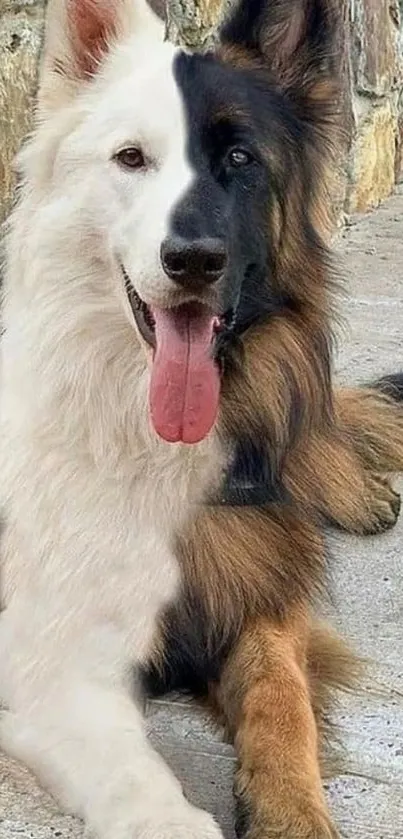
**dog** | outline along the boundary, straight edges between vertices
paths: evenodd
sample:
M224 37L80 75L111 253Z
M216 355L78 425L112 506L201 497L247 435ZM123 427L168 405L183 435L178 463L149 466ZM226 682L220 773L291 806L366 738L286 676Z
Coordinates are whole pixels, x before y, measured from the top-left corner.
M222 27L217 48L205 54L188 53L165 42L163 25L143 0L49 0L34 131L20 155L21 193L9 223L3 314L1 434L2 606L0 629L1 745L31 768L65 808L78 814L99 839L219 839L221 832L211 817L185 800L178 781L147 741L142 712L143 693L184 686L205 697L235 743L239 762L235 783L239 833L254 839L330 839L337 835L323 796L320 757L331 688L351 681L355 664L340 641L315 621L311 607L324 581L323 519L357 532L373 532L394 525L400 502L384 475L403 468L403 416L395 398L403 384L398 376L375 389L333 391L331 372L332 269L326 240L327 174L337 123L337 4L331 0L241 0Z

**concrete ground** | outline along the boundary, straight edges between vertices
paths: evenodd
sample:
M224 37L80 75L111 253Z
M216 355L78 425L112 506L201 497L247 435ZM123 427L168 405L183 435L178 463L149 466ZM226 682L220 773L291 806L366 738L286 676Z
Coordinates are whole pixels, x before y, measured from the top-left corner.
M351 839L403 839L403 516L398 526L389 534L375 538L331 537L335 557L333 621L355 645L358 651L373 660L380 692L375 697L368 689L359 697L346 698L340 707L339 718L349 755L345 774L335 779L329 787L329 798L343 836ZM348 297L341 304L348 323L339 348L337 364L339 378L344 381L364 381L374 375L403 369L403 196L401 192L371 215L357 220L343 232L338 248L345 263ZM165 701L152 704L149 714L150 736L174 767L193 801L215 813L228 839L233 839L231 790L234 752L211 729L207 720L186 703ZM0 839L80 839L84 831L78 821L60 814L56 805L38 786L24 769L0 755Z

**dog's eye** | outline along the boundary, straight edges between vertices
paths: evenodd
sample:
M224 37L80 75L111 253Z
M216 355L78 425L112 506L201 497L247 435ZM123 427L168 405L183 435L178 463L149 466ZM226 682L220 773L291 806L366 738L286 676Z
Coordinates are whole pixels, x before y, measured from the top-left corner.
M134 146L121 149L120 151L115 154L114 158L122 168L130 170L137 170L145 168L146 164L145 158L140 148Z
M247 165L251 163L253 159L252 155L246 150L239 147L237 147L230 150L227 157L228 162L231 167L235 168L239 168Z

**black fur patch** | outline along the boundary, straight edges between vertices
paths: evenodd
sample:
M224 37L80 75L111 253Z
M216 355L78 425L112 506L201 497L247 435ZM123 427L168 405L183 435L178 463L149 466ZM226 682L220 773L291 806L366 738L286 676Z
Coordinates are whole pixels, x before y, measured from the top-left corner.
M142 678L144 689L148 695L156 696L173 691L189 691L195 696L206 696L208 684L219 679L224 662L235 641L234 637L221 637L217 627L211 627L203 604L195 591L186 590L180 594L176 603L167 610L164 617L164 626L167 639L164 648L164 658L162 669L151 663L142 670Z
M382 391L383 393L397 401L403 401L403 372L399 372L399 373L387 375L379 380L375 383L375 388Z
M268 443L267 436L263 431L260 437L245 437L236 443L233 459L227 473L224 485L216 503L221 504L229 504L235 506L263 506L270 503L283 501L285 497L285 490L278 473L273 467L268 451Z
M252 819L251 808L247 802L244 795L239 795L237 792L236 785L234 785L234 790L233 790L235 806L235 834L238 839L243 839L250 829Z

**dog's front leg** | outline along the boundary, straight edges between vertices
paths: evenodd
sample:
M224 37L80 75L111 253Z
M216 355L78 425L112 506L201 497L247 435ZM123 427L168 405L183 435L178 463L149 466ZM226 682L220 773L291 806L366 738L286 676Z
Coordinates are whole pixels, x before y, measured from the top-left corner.
M302 613L282 621L260 618L245 627L223 670L218 688L214 692L214 700L218 704L234 742L239 763L235 783L235 793L238 807L237 834L241 839L337 839L337 832L331 821L323 793L319 763L319 738L310 696L306 667L306 651L309 634L309 624Z
M23 592L15 591L0 619L0 664L1 682L9 709L3 716L0 731L1 744L10 754L25 762L67 809L81 816L98 839L219 839L221 834L210 815L191 806L185 799L178 781L147 741L138 693L133 697L131 648L136 649L136 639L126 630L124 610L101 619L97 595L77 580L74 604L61 591L57 609L53 600L56 588L51 584L47 603L42 601L41 584ZM147 629L140 621L147 591L132 588L132 618L134 630L143 634ZM69 590L69 581L65 578L60 580L60 588ZM102 579L100 579L98 597L102 601Z

